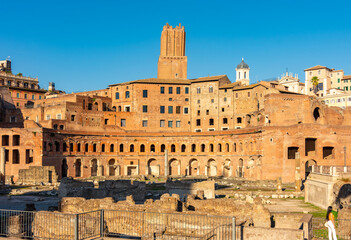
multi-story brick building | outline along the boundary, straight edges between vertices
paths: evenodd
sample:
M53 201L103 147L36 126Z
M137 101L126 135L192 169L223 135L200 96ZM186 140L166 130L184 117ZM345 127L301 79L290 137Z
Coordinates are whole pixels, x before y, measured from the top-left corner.
M261 82L250 85L249 75L250 67L243 61L235 68L238 72L236 82L231 82L226 75L187 79L186 74L185 37L184 27L173 28L166 24L161 37L161 52L159 61L158 78L145 79L122 83L112 84L106 89L73 94L59 95L47 99L35 100L32 108L22 109L23 119L23 128L1 129L4 151L8 150L6 165L7 173L13 175L16 181L19 169L35 165L54 165L60 177L121 176L146 175L197 176L220 176L259 180L282 178L284 182L291 182L306 177L312 164L329 165L344 165L344 155L351 155L351 110L330 108L314 97L287 91L286 87L272 82ZM14 135L19 135L22 143L14 146L6 139L12 139Z

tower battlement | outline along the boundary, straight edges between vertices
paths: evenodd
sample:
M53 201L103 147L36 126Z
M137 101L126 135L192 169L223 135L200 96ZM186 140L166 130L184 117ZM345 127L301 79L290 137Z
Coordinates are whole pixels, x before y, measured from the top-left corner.
M184 26L179 25L174 28L167 23L163 28L161 35L161 44L160 55L158 63L158 78L163 79L177 79L175 78L183 79L187 79L187 58L185 55L185 31Z

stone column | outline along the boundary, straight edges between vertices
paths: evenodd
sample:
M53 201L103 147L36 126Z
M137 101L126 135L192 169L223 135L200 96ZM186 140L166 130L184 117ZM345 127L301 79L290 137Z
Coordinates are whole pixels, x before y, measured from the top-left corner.
M0 183L5 183L5 148L3 147L1 147L0 152Z
M164 167L165 165L164 173L166 178L169 174L168 171L169 170L168 165L168 150L165 150Z

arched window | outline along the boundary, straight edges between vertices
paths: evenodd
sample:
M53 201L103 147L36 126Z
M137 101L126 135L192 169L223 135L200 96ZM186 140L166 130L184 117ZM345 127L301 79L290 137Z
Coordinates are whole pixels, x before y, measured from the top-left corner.
M145 152L145 146L146 145L142 144L140 146L140 152Z
M244 79L246 79L246 72L244 72Z
M77 145L77 152L81 152L81 144L79 142Z
M105 144L102 144L101 147L101 152L105 152Z
M95 142L93 145L93 152L96 152L97 150L97 146Z
M72 153L73 149L73 143L70 143L70 150Z
M214 125L214 119L210 118L212 119L209 119L209 125Z
M218 144L218 150L217 148L218 152L222 152L222 145L220 144Z
M213 152L214 150L214 145L212 144L210 144L210 152Z
M240 72L239 71L238 76L239 80L241 76Z
M61 131L62 130L64 129L64 125L60 125L59 127Z
M121 112L121 106L118 106L118 112Z
M124 150L124 146L125 145L121 144L119 146L119 152L123 152Z
M58 125L56 124L55 123L53 127L55 130L58 129Z
M234 152L238 151L237 150L237 146L235 142L234 144Z
M229 152L229 143L226 143L226 152Z
M205 152L205 144L201 144L201 152Z
M171 152L175 152L176 151L176 147L175 144L172 144L171 147Z
M81 177L81 160L79 159L77 159L75 163L75 177Z
M209 93L213 93L213 86L210 86L209 89Z
M165 144L162 144L160 148L160 152L165 152Z
M131 144L130 147L130 152L134 152L134 144Z
M186 150L186 146L187 145L183 144L181 146L181 152L185 152Z
M110 152L114 152L114 144L111 144L110 147Z
M192 144L191 148L192 152L196 152L196 144Z
M155 145L153 144L151 144L150 148L150 152L155 152Z
M85 152L88 152L89 150L89 146L87 142L85 145Z
M125 92L125 98L127 98L125 99L130 98L130 92L128 91Z

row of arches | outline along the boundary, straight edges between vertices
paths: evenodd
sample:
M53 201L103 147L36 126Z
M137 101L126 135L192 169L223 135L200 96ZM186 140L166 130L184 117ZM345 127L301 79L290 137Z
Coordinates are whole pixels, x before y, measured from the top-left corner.
M73 167L69 175L73 177L106 176L135 175L152 175L156 176L163 175L163 171L164 166L160 159L151 158L146 161L147 163L143 172L139 171L139 166L138 162L134 162L126 163L113 158L106 160L104 165L101 160L94 158L88 161L84 161L86 166L83 166L83 161L79 158L74 160ZM230 159L218 160L210 158L204 162L196 158L192 158L189 160L183 160L175 158L171 158L168 162L168 166L164 170L167 171L167 175L174 176L196 176L203 175L211 177L221 176L228 177L234 176L237 177L244 177L244 160L241 158L236 161ZM67 177L69 171L67 161L67 159L63 159L61 172L63 177ZM247 160L245 165L247 169L252 168L254 164L251 156L250 160ZM83 175L83 168L89 168L85 172L84 176ZM256 162L259 162L259 157Z
M121 152L119 153L128 152L151 153L159 152L164 153L166 150L172 153L179 152L231 152L256 151L256 142L248 141L229 144L230 143L221 143L213 144L215 143L206 144L202 143L194 144L168 144L170 145L162 144L158 146L157 148L155 144L123 144L125 143L117 144L104 144L91 143L93 144L85 143L74 143L72 142L67 145L66 141L61 144L61 143L55 140L54 145L50 142L48 143L48 147L46 147L46 142L44 142L44 151L55 152L98 152Z

